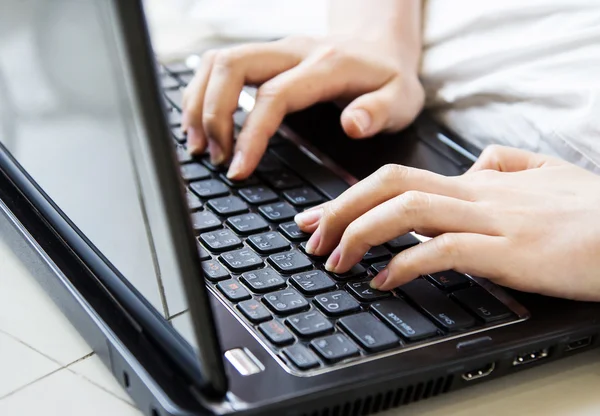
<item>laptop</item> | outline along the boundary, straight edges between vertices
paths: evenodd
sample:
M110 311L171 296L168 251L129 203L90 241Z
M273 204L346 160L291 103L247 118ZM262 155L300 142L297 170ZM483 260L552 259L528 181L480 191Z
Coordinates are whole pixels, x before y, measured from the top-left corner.
M273 139L255 174L245 181L233 182L224 177L224 167L211 165L207 156L189 157L180 127L181 90L192 77L194 60L160 66L153 55L141 0L0 0L0 212L27 244L26 257L35 267L36 277L145 414L152 416L207 414L326 416L366 415L423 400L559 359L600 345L600 304L568 301L507 290L478 277L447 271L427 275L385 294L368 288L368 281L394 254L420 243L419 237L408 233L372 250L349 272L340 276L325 272L322 259L308 256L303 249L308 237L292 222L295 213L336 196L384 163L401 163L455 176L465 171L479 152L423 114L404 133L350 142L339 128L339 108L325 103L288 117ZM233 121L239 130L253 100L250 90L243 92Z

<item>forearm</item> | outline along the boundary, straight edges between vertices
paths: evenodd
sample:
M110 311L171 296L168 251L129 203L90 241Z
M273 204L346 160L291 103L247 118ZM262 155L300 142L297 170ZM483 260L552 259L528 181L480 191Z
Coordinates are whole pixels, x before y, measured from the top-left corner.
M389 43L390 47L397 48L406 64L418 70L421 55L422 7L422 0L329 0L329 35L350 35L359 36L363 39Z

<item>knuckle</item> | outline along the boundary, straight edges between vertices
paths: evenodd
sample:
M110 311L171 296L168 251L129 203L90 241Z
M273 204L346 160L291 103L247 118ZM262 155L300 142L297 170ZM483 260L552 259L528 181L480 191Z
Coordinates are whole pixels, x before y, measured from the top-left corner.
M425 193L418 191L407 191L399 197L399 202L401 210L403 215L413 215L418 213L429 209L431 202L430 196Z
M355 221L348 225L348 226L344 232L342 238L346 247L358 247L365 243L363 232L363 228L359 221Z
M217 126L219 122L220 118L217 113L210 111L204 111L202 115L202 121L204 129L209 133L213 133L217 130Z
M458 243L456 235L451 234L442 234L432 240L436 246L435 247L437 252L441 254L445 258L450 261L452 267L456 267L458 258L460 245Z
M323 214L320 222L322 226L328 228L333 226L339 222L340 214L340 206L335 199L329 203L325 204L323 208Z
M230 49L225 49L215 52L213 59L213 70L222 71L228 72L234 68L241 57L242 53L238 48L228 48Z
M407 174L408 168L400 165L394 164L387 164L377 170L376 175L380 182L384 183L388 183L393 181L402 180Z

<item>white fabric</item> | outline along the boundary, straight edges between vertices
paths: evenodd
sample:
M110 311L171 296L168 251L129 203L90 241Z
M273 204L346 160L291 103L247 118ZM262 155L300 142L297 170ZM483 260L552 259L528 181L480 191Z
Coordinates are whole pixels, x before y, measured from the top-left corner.
M559 156L589 169L600 171L600 0L425 0L424 58L421 74L428 96L427 104L445 125L480 147L495 143L514 146ZM251 39L269 39L296 33L324 34L326 29L327 0L263 0L250 2L246 0L145 0L151 5L153 29L159 52L163 57L172 58L202 47L211 42Z

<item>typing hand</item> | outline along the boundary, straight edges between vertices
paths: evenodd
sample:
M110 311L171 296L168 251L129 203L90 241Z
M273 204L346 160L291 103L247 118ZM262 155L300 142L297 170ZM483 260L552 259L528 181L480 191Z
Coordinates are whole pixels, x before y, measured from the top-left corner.
M388 46L383 42L367 42L355 39L341 39L335 38L315 39L294 37L268 43L246 45L218 51L210 51L205 54L194 78L183 95L183 127L188 133L188 147L192 153L202 152L208 146L213 164L221 164L234 155L228 174L231 179L245 179L257 166L268 144L269 138L273 136L286 114L303 109L317 102L332 100L351 102L342 113L341 124L351 138L365 138L383 130L398 130L408 125L420 111L424 100L424 94L415 65L404 64L399 48ZM232 115L236 109L239 95L244 85L258 85L256 103L240 133L234 150Z
M297 215L296 220L302 230L313 233L306 250L321 256L332 251L326 266L328 270L343 273L360 260L369 248L411 231L434 238L398 254L371 282L372 287L387 291L419 276L450 269L488 278L496 283L524 291L581 300L600 301L600 177L561 160L516 149L495 146L487 149L470 171L460 177L445 177L430 172L394 165L386 166L351 188L335 200Z

